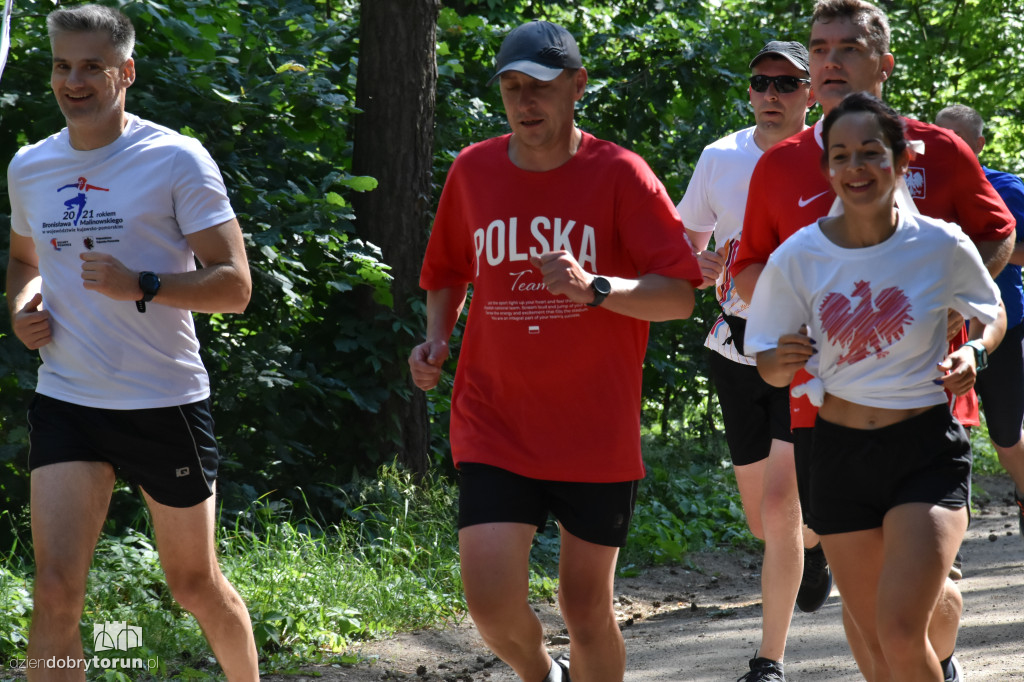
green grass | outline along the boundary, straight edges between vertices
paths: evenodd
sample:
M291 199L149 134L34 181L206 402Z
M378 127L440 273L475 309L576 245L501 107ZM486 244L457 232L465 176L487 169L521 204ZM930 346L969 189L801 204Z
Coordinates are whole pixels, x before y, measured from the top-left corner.
M339 490L345 515L332 525L313 521L307 513L275 501L261 500L233 519L223 519L218 541L222 568L249 607L264 672L281 672L316 663L350 663L352 641L461 620L466 616L459 569L455 516L457 493L453 482L437 476L417 484L409 474L389 465L376 476ZM89 675L92 680L210 680L223 678L195 620L174 602L166 586L144 516L119 536L104 534L96 550L81 626L87 659L93 657L92 629L95 624L124 621L143 630L143 646L129 654L157 664L149 673L111 671ZM652 437L646 442L649 476L642 484L628 547L619 563L626 576L638 566L684 560L687 551L749 543L729 466L722 466L717 455L678 453L668 444ZM0 656L5 660L24 658L31 609L32 567L23 544L14 546L0 563ZM531 597L554 600L557 589L558 538L553 522L534 542Z

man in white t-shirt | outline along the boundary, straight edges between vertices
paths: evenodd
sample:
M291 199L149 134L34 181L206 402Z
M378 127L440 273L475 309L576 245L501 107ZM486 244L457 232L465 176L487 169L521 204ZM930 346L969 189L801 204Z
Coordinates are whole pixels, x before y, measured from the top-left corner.
M784 651L795 601L803 611L814 611L824 603L831 589L831 576L815 535L802 527L796 486L789 483L794 464L787 389L769 386L758 374L754 358L744 355L743 336L748 306L736 293L728 268L740 241L749 182L755 166L765 150L804 129L807 109L815 103L809 86L807 49L798 42L771 41L752 59L749 94L756 125L724 137L704 149L678 209L705 276L702 288L713 286L722 311L707 337L710 376L718 395L737 482L751 531L765 542L762 582L763 615L761 644L744 681L782 681ZM707 250L713 234L716 250ZM804 546L813 547L804 562Z
M191 312L243 312L252 288L243 238L217 167L199 142L124 112L126 92L136 76L132 52L136 35L129 19L117 10L92 4L53 11L47 21L53 55L51 87L68 127L18 152L8 170L12 226L6 284L14 335L42 358L35 395L29 408L32 534L36 568L33 613L28 646L30 680L85 680L85 663L79 630L90 563L118 475L139 487L149 508L161 561L172 596L196 617L229 681L257 681L258 659L246 605L220 571L215 554L215 482L219 458L210 411L209 380L200 358ZM62 662L61 668L48 667L46 661Z

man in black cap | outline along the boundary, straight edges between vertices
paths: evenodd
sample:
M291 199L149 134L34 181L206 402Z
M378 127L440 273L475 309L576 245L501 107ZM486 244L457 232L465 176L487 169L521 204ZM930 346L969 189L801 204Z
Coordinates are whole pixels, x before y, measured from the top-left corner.
M576 128L573 108L585 91L587 77L576 42L564 28L547 22L530 22L510 32L498 53L496 73L511 133L465 148L450 168L419 280L427 293L427 340L412 350L409 361L415 383L425 391L437 386L448 351L448 341L472 283L473 299L459 358L451 404L451 447L460 474L459 535L463 582L471 616L488 646L526 682L569 680L565 660L553 661L545 649L540 622L528 603L529 555L535 533L553 513L561 530L559 602L569 634L573 676L579 682L622 682L626 650L612 609L614 573L619 548L625 544L639 480L645 474L640 452L641 373L650 320L685 318L691 313L700 272L670 198L647 164L634 154Z
M815 103L810 90L807 49L798 42L771 41L752 59L749 95L756 125L723 137L703 150L682 200L677 207L705 276L701 288L714 287L722 313L711 329L705 344L709 351L709 374L718 395L736 478L751 532L766 542L762 574L763 611L761 644L744 679L753 682L783 681L783 656L795 601L804 612L818 609L829 596L831 577L819 545L803 562L803 547L818 545L816 537L802 537L789 417L788 390L771 386L759 376L754 358L744 354L743 336L748 306L737 294L728 270L739 244L750 177L759 158L773 145L805 129L806 112ZM707 250L713 234L716 250ZM801 587L801 564L807 577Z

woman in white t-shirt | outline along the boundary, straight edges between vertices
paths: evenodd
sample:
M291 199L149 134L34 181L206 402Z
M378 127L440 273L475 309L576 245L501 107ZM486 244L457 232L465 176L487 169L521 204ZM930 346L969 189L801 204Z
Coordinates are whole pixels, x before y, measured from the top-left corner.
M959 395L967 392L1004 333L1005 319L998 292L972 243L956 225L916 214L912 201L897 199L911 156L899 116L874 96L854 92L824 120L822 164L844 210L802 229L775 250L758 282L747 328L746 346L757 353L758 370L771 385L786 386L802 366L817 378L803 388L819 408L810 467L798 483L809 491L808 524L822 536L822 545L844 601L848 639L859 641L855 651L868 652L857 661L866 680L959 680L961 670L952 652L962 604L959 590L946 576L967 527L971 461L970 445L962 426L951 415L943 389ZM949 308L970 319L971 341L947 356L946 323Z

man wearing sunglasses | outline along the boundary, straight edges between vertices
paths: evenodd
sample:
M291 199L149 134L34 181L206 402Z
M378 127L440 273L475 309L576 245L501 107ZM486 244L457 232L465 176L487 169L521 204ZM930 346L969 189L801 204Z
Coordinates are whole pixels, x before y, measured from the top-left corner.
M758 163L751 178L744 219L743 238L735 259L729 265L738 292L744 300L750 301L757 280L772 251L794 232L828 214L836 198L828 179L821 169L822 145L821 122L771 149ZM916 151L905 179L912 204L902 208L957 223L975 243L988 270L994 275L1002 270L1012 250L1015 220L984 175L975 155L955 134L932 125L904 118L907 136ZM864 0L818 0L813 13L809 45L811 86L826 115L850 93L864 91L881 98L885 81L894 73L895 59L889 50L890 28L884 11ZM929 633L946 680L958 680L958 668L953 653L963 600L954 582L946 580L943 596L935 609ZM794 381L790 409L793 432L796 470L801 502L807 500L807 471L816 410L801 388L810 376L802 371ZM874 619L862 615L860 623L844 608L844 623L853 653L864 672L867 660L859 631L874 628ZM952 413L966 426L979 424L977 400L972 390L969 401L957 400ZM967 339L960 320L950 322L951 349L959 348ZM920 580L944 579L951 566L936 566L937 576L916 576ZM866 567L881 558L866 554L860 558ZM881 606L899 609L899 599ZM885 532L881 528L861 532Z
M805 612L818 609L828 597L832 580L819 547L805 565L810 569L805 587L801 587L801 569L804 545L817 545L817 538L802 538L796 486L778 484L793 478L782 474L793 471L793 448L789 422L787 389L770 386L759 376L754 359L744 354L742 340L748 305L737 295L728 269L740 242L748 185L756 163L769 148L806 128L806 112L815 102L810 90L807 49L798 42L769 41L752 61L748 92L756 124L725 137L704 148L682 201L677 206L705 277L700 289L713 286L722 311L707 337L709 373L718 394L734 471L751 532L766 542L762 573L763 615L761 644L755 657L749 662L750 671L740 679L750 682L779 682L784 680L783 657L795 601ZM707 249L713 235L716 249Z

